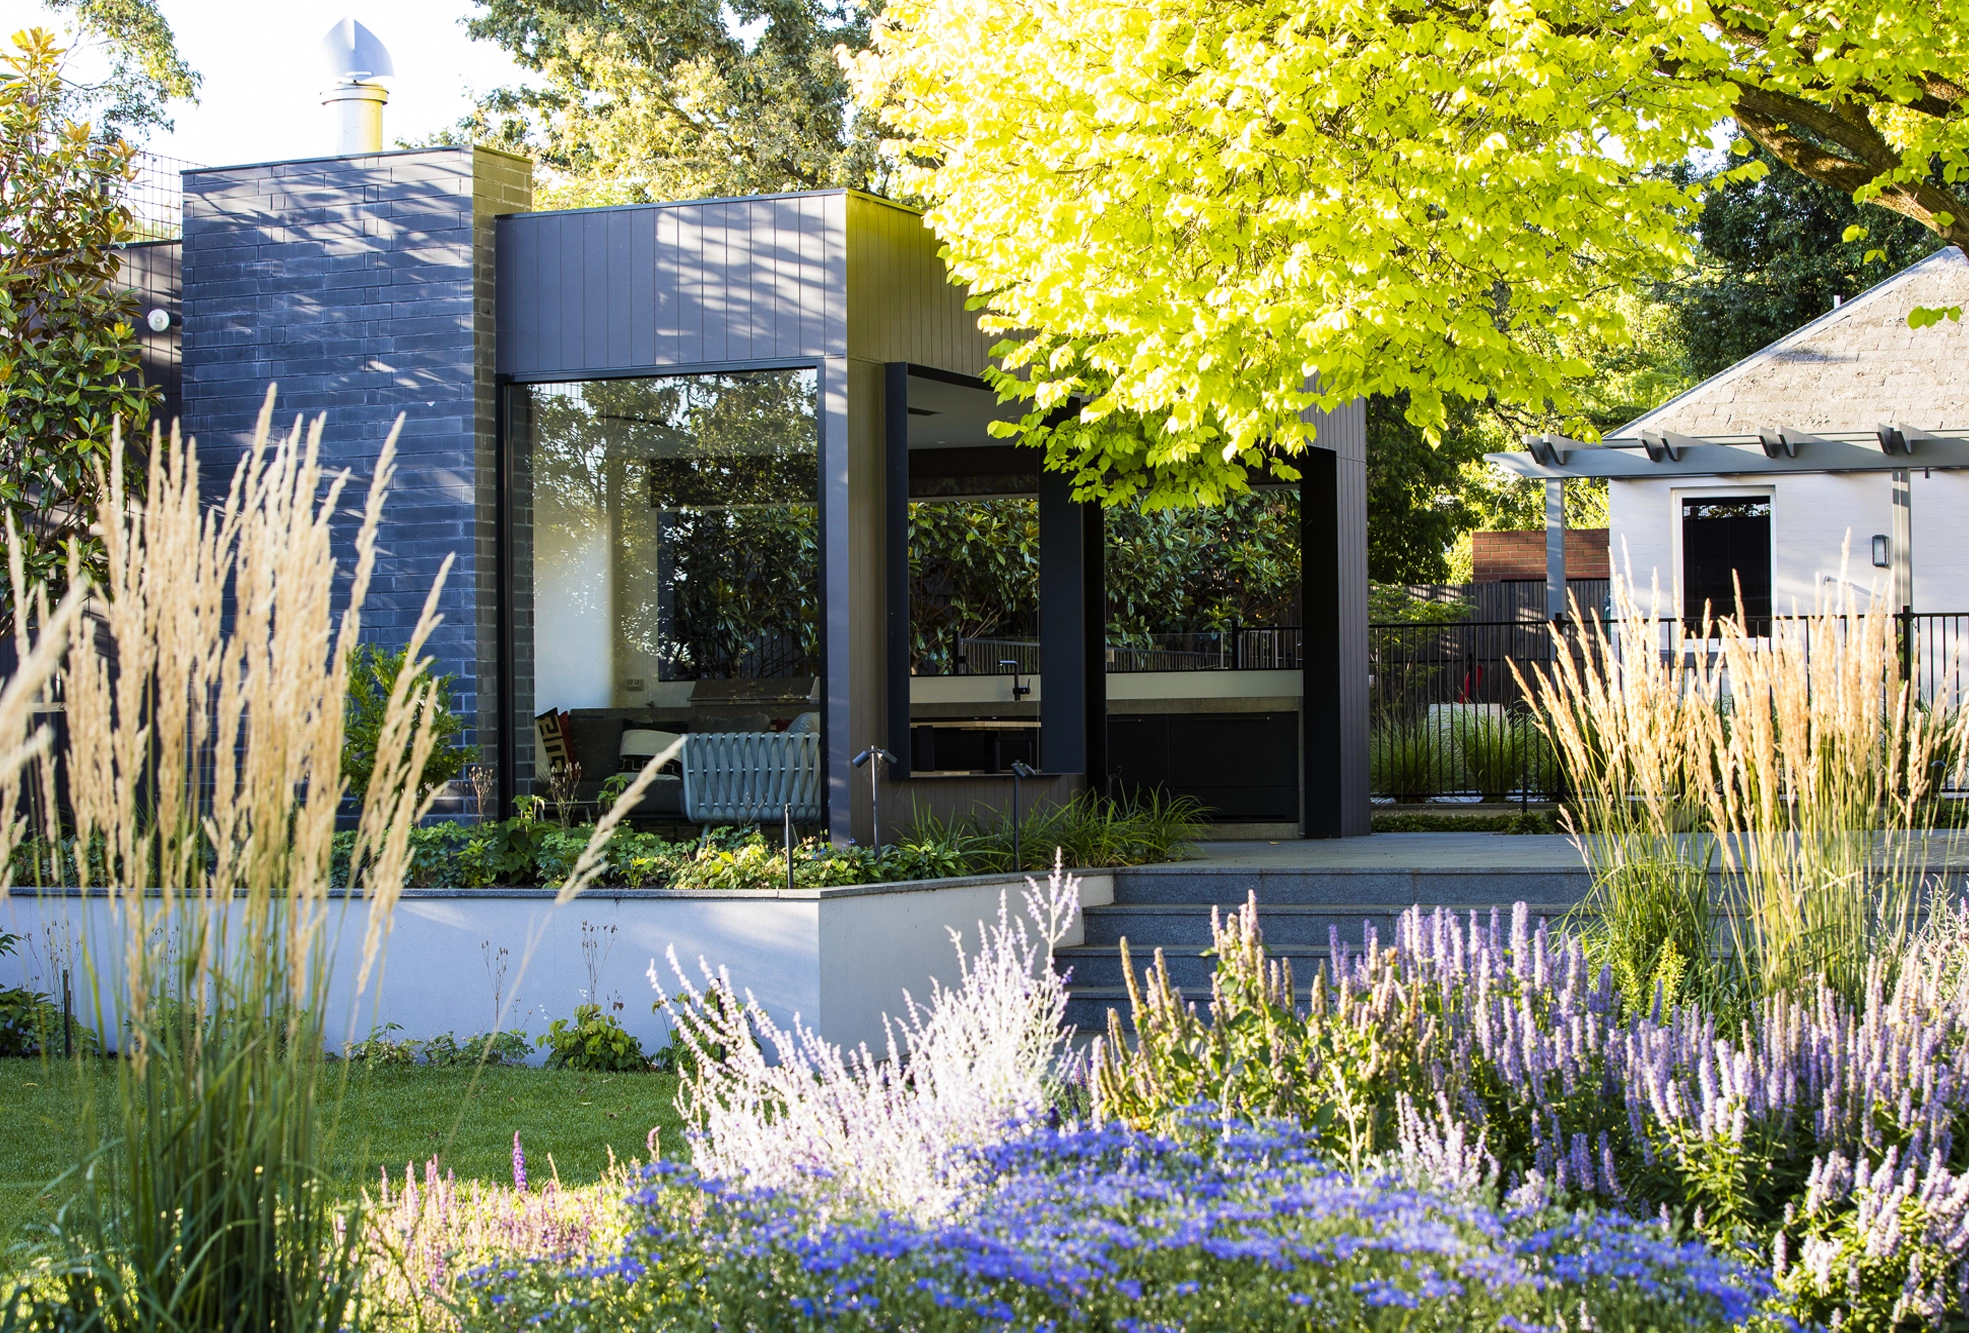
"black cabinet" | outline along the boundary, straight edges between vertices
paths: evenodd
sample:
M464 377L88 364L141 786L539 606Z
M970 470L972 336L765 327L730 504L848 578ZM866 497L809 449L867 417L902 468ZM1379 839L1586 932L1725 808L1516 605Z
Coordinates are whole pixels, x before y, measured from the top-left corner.
M1108 729L1110 788L1121 800L1153 790L1168 796L1190 796L1209 807L1210 817L1221 822L1296 823L1300 817L1299 772L1299 718L1295 712L1258 713L1110 715Z

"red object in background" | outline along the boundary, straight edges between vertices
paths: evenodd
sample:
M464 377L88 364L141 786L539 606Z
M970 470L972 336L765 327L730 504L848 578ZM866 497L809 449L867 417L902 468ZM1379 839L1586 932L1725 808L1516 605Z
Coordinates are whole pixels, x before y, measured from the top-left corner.
M1544 580L1546 572L1546 534L1543 529L1530 531L1482 531L1472 534L1472 582L1485 583ZM1567 580L1610 578L1609 530L1604 528L1566 530L1565 545Z

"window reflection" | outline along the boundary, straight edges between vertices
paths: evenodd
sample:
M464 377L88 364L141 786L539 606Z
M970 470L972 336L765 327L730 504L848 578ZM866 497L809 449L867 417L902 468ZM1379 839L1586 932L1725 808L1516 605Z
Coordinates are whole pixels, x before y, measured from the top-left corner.
M811 369L540 385L526 387L515 417L530 445L535 708L608 708L643 704L656 683L711 679L812 676L817 670L819 638L816 376Z

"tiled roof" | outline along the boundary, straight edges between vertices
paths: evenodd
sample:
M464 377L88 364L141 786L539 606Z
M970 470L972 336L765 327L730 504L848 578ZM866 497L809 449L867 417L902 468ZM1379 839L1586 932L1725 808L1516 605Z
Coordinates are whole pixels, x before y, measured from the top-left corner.
M1761 426L1793 427L1805 431L1870 431L1881 422L1905 423L1928 429L1969 427L1969 260L1952 245L1909 267L1612 433L1610 437L1633 438L1643 429L1706 436L1752 434ZM1916 307L1965 307L1965 319L1914 330L1907 325L1908 312Z

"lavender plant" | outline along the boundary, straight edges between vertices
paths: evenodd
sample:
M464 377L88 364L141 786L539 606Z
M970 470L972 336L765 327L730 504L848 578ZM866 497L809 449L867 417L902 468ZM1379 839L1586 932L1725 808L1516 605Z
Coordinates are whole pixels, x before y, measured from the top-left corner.
M818 1200L807 1191L704 1176L687 1167L652 1168L630 1202L634 1231L618 1257L569 1273L552 1265L501 1269L476 1292L475 1309L511 1326L711 1329L904 1328L929 1333L968 1329L1268 1330L1453 1328L1646 1330L1731 1328L1754 1316L1770 1283L1663 1227L1618 1213L1499 1209L1472 1193L1334 1171L1316 1138L1288 1125L1218 1126L1218 1134L1163 1136L1115 1125L1037 1131L976 1151L971 1190L950 1213L918 1217Z
M1410 910L1387 948L1374 935L1354 954L1334 934L1332 962L1298 1005L1289 963L1265 955L1254 901L1218 927L1209 1023L1168 982L1160 957L1147 985L1132 992L1134 1041L1116 1016L1092 1057L1097 1115L1146 1128L1178 1128L1195 1101L1218 1100L1228 1116L1289 1116L1320 1151L1355 1165L1396 1149L1537 1196L1668 1213L1718 1243L1751 1248L1765 1259L1793 1316L1881 1330L1962 1315L1969 1281L1969 1179L1961 1155L1969 1120L1969 987L1948 967L1906 967L1889 988L1884 964L1872 968L1857 1006L1827 987L1766 997L1734 1031L1697 1005L1624 1003L1609 967L1592 967L1577 939L1556 940L1519 905L1508 922Z

